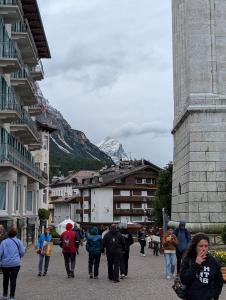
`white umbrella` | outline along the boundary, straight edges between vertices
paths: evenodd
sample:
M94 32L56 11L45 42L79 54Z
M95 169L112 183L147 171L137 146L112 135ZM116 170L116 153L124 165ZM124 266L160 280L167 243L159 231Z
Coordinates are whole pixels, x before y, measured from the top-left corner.
M60 235L66 230L66 226L68 223L72 224L73 227L75 223L74 221L70 219L67 219L63 221L59 224L58 223L57 230L58 234L60 234Z

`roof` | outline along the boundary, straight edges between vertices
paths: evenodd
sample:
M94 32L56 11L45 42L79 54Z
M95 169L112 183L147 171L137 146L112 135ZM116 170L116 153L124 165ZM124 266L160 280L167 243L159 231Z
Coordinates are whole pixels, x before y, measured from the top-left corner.
M146 169L152 169L158 172L162 169L155 165L150 163L145 163L147 164L144 164L133 167L129 169L120 169L117 171L113 172L109 172L107 171L113 168L110 168L105 170L105 174L100 175L101 179L102 177L102 182L91 184L86 184L78 186L79 189L93 188L97 187L101 187L106 186L112 183L117 179L121 178L126 177L133 174Z
M76 195L77 196L66 197L62 197L55 200L50 201L49 204L62 204L62 203L66 204L71 202L71 201L75 200L74 202L76 202L76 199L78 196Z
M39 58L51 58L51 56L49 48L44 29L39 9L37 2L37 0L21 0L23 10L25 18L27 19L34 39L38 52Z
M95 171L85 170L81 170L83 171L74 171L72 172L66 177L62 180L59 180L51 184L50 186L53 187L61 186L65 184L71 184L76 180L81 183L82 181L82 179L90 178L98 175L99 174Z

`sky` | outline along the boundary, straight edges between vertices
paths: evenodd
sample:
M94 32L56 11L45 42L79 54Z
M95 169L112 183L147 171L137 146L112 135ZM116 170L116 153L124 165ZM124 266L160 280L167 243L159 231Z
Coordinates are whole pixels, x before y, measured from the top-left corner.
M52 58L43 62L45 73L45 79L39 83L44 95L54 107L60 111L72 128L83 131L91 142L97 144L107 136L118 139L122 144L129 157L138 159L144 158L161 167L165 166L172 159L173 147L173 139L171 133L173 122L173 101L171 11L171 0L64 0L38 0L40 10Z

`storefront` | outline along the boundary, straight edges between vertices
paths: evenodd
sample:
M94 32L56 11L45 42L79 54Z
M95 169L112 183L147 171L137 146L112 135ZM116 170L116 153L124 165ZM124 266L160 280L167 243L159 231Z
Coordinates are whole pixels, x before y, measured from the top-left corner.
M21 239L22 241L24 236L23 234L26 222L25 218L19 218L21 219L17 219L17 238Z
M36 218L34 217L29 217L31 218L27 218L27 244L28 246L34 243L35 243L35 232Z

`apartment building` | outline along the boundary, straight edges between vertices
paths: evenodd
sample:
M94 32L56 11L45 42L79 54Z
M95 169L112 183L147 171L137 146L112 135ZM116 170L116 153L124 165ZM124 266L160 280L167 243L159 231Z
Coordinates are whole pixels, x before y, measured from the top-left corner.
M131 222L146 224L150 223L154 221L151 216L154 204L154 198L157 188L157 181L160 169L159 167L147 161L141 160L143 161L122 161L119 165L100 170L98 176L94 176L90 178L84 179L82 184L75 184L73 188L79 188L80 194L69 201L71 203L77 203L80 207L75 210L75 215L74 217L71 211L71 218L79 220L85 225L118 222L126 223Z
M38 88L37 81L43 79L44 75L42 66L41 59L46 58L50 58L50 53L43 26L37 2L36 0L0 0L0 222L7 228L12 225L17 226L20 238L25 242L30 243L34 242L38 226L38 221L37 214L40 189L45 189L48 184L48 169L44 170L35 162L34 151L42 148L42 134L35 121L36 115L41 112L41 107L40 98L38 95Z

